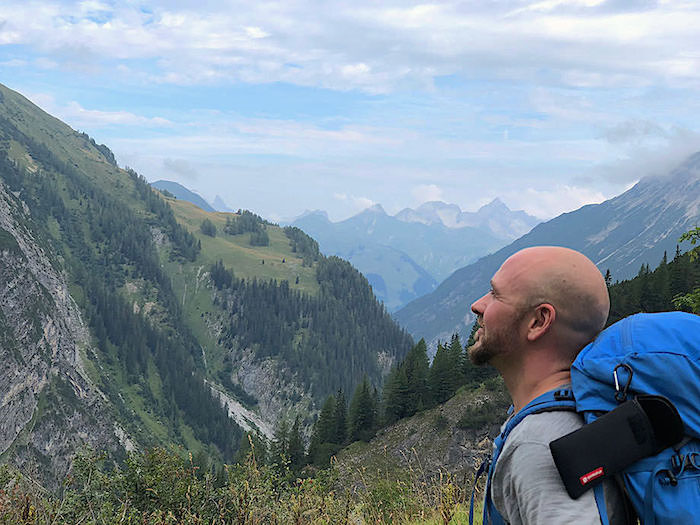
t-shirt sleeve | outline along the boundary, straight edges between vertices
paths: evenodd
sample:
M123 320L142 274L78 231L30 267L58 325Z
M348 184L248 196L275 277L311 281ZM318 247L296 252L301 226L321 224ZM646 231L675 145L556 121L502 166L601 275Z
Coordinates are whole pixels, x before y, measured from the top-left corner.
M575 524L580 525L601 525L593 491L589 491L576 500L569 497L558 474L549 447L543 443L523 441L507 449L499 459L496 475L502 477L501 482L496 484L502 489L500 494L493 494L494 500L498 507L505 510L504 518L511 524L540 525Z

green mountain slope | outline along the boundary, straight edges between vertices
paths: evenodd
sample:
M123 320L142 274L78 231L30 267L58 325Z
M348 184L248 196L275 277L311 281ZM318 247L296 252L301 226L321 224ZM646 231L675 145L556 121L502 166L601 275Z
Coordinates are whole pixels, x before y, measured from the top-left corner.
M6 368L0 384L0 418L11 423L0 430L1 458L43 473L41 478L56 481L67 472L73 452L83 443L113 450L115 458L127 448L174 443L229 462L235 453L242 428L256 427L267 434L279 418L298 411L306 418L322 396L339 388L350 390L366 373L376 385L394 361L403 356L412 343L376 301L366 280L344 260L319 256L316 243L297 230L280 228L250 214L208 213L186 202L163 198L133 171L118 169L110 150L48 115L20 95L0 85L0 248L3 254L0 270L0 323L2 330L1 360ZM75 438L54 443L49 436L75 434Z

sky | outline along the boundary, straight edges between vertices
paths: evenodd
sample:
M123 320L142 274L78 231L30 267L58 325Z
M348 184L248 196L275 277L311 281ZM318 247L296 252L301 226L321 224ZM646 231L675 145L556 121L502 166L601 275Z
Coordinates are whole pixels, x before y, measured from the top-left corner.
M616 0L502 0L414 2L410 0L267 1L159 0L86 1L4 0L0 1L0 81L65 122L112 148L120 165L133 168L149 180L173 179L212 201L217 194L233 209L250 209L271 220L285 220L312 209L325 209L333 220L342 220L378 202L390 214L433 200L442 200L472 211L498 197L509 206L544 219L618 195L645 175L663 174L700 148L700 2L688 1Z

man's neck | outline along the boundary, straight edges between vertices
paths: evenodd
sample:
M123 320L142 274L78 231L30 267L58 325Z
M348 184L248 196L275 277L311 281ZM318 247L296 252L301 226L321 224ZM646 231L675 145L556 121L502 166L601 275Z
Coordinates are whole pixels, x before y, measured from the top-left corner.
M522 409L531 401L537 397L549 391L568 384L571 382L571 378L570 369L558 369L547 370L546 373L534 374L523 373L522 369L513 374L506 370L501 371L505 385L511 397L516 412Z

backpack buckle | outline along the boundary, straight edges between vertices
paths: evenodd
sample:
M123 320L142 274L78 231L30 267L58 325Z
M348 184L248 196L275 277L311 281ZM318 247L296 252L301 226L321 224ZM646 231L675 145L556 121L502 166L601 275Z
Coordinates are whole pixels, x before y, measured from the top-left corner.
M573 393L570 389L558 389L553 394L554 399L557 401L571 400L571 401L575 400Z

